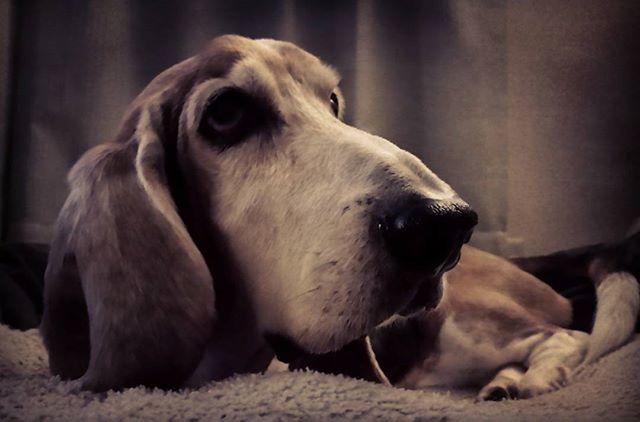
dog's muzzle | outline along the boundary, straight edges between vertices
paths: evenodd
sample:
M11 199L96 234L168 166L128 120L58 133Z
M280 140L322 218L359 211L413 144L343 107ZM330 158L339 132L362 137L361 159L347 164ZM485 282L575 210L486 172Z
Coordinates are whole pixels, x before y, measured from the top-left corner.
M464 202L458 199L443 201L432 200L416 195L410 195L405 198L390 202L375 214L373 227L375 238L379 239L395 267L412 279L411 287L405 286L414 292L397 313L404 316L410 315L422 309L436 307L442 295L441 282L442 274L455 266L460 258L462 245L469 241L478 219L477 214ZM280 360L289 363L308 353L289 337L275 333L265 333L265 339Z
M395 202L393 206L389 207L375 222L375 227L382 235L385 247L391 256L402 266L409 270L419 272L431 277L436 277L454 267L458 262L462 245L470 240L474 228L478 221L478 216L466 203L460 200L438 201L429 199L414 195Z

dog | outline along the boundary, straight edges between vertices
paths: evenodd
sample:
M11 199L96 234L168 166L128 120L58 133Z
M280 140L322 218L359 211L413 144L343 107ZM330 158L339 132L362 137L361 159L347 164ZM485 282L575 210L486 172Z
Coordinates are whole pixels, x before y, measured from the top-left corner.
M441 275L457 263L462 245L469 240L478 217L471 207L417 158L386 140L343 123L344 105L337 73L317 58L290 43L272 40L252 40L238 36L224 36L214 39L203 51L163 72L152 81L131 104L113 141L99 145L86 152L68 173L70 193L58 216L45 276L44 307L41 330L52 373L64 379L80 379L82 388L97 391L138 386L181 388L242 373L265 371L275 350L298 349L313 353L331 352L363 336L395 314L438 303Z
M638 280L640 276L640 231L620 242L596 245L539 257L514 259L510 261L465 245L458 265L444 275L442 300L435 309L421 311L407 318L395 318L387 324L378 328L367 338L354 341L339 351L322 355L298 354L291 360L290 369L307 368L329 373L340 374L407 388L444 387L480 387L477 400L525 399L556 390L570 382L572 375L629 340L637 328L640 299ZM589 306L597 302L597 309Z
M165 388L192 387L240 373L265 371L274 356L298 366L313 367L328 356L337 357L343 373L353 374L363 367L373 371L375 379L414 389L430 385L487 382L478 396L485 399L507 396L531 397L561 387L578 364L596 358L627 340L630 316L638 311L637 280L626 271L599 271L597 283L602 312L596 314L596 327L612 322L615 334L590 347L587 334L571 330L572 304L534 276L497 257L467 246L478 217L468 204L414 156L385 140L343 123L344 103L336 71L291 43L224 36L214 39L202 52L161 73L133 101L114 140L90 149L69 172L70 193L60 213L45 275L42 333L52 373L64 379L81 379L82 387L96 392L140 385Z

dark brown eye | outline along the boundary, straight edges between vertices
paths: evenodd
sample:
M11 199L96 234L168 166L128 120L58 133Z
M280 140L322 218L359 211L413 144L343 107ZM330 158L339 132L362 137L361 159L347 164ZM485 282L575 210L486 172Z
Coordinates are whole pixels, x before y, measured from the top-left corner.
M207 111L207 122L212 128L218 132L225 132L231 130L238 125L242 121L245 111L245 99L243 95L236 91L231 91L219 95L211 103Z
M248 100L247 96L242 91L235 89L227 89L218 93L210 99L207 105L201 122L200 129L204 132L212 132L209 134L224 134L232 131L242 124L246 111Z
M265 117L264 107L261 107L248 93L236 88L227 88L214 95L209 101L206 106L200 122L199 129L200 134L217 145L224 147L230 146L242 140L255 130L260 123L264 121Z
M330 96L330 102L331 108L335 116L337 117L339 113L339 102L338 97L334 91Z

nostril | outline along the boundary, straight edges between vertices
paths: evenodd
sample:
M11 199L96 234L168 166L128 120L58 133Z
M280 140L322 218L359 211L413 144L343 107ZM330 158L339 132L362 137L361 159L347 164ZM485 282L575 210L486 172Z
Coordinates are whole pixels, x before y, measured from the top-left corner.
M428 248L427 239L423 234L425 230L425 223L428 218L426 209L413 206L402 209L397 213L386 216L380 221L378 225L381 229L389 251L393 255L398 258L409 263L421 260L424 256L424 251Z

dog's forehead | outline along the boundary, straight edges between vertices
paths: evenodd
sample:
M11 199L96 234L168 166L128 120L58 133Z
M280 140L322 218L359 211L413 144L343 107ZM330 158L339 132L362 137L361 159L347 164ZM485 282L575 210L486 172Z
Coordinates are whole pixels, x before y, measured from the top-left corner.
M267 81L261 80L265 73L250 67L260 63L260 69L269 69L268 78L276 82L275 86L288 75L299 84L310 87L311 91L323 96L335 89L340 81L340 77L336 71L316 57L292 43L269 39L255 40L235 35L225 35L213 39L196 55L172 66L155 77L132 102L125 114L117 138L128 139L133 131L142 104L159 97L173 104L175 108L179 108L178 104L186 99L194 87L207 80L228 77L235 68L246 66L243 73L259 85L268 86Z
M334 69L324 63L317 57L299 47L292 43L268 39L256 41L269 47L278 53L279 58L286 69L296 80L310 79L312 81L322 85L335 86L339 83L340 77Z
M295 80L301 83L324 87L331 89L339 83L340 77L336 71L329 66L323 63L320 59L292 43L288 42L270 39L263 39L255 40L233 35L228 35L215 38L201 54L208 67L219 68L219 58L226 57L224 65L227 71L236 66L242 66L256 60L270 69L272 74L276 76L289 75Z

